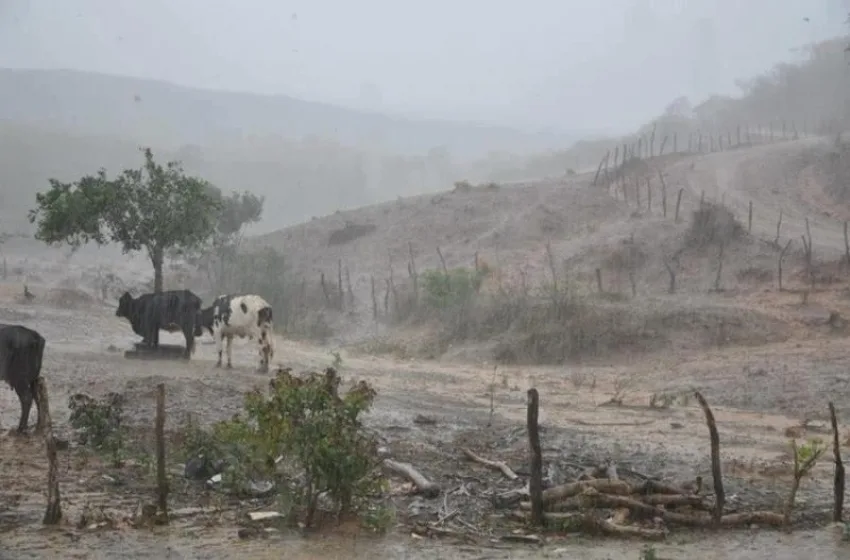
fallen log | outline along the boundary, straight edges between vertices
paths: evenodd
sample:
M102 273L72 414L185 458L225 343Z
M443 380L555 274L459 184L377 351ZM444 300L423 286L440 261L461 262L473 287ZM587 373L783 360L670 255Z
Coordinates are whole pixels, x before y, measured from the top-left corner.
M653 494L649 495L628 497L649 507L660 506L664 506L665 508L681 506L690 507L697 510L708 511L711 509L711 505L707 503L699 496L691 495ZM550 505L550 511L566 512L580 510L587 507L586 499L584 495L579 495ZM526 510L528 502L522 503L521 501L520 507ZM651 510L646 510L648 514Z
M593 489L606 494L627 495L632 493L632 487L626 482L621 480L605 479L596 479L570 483L558 486L552 487L543 491L543 504L545 505L560 501L584 492L589 489Z
M600 519L589 513L558 513L544 512L544 518L545 522L561 526L578 527L590 532L599 532L609 535L625 537L636 537L648 540L662 540L667 536L667 531L663 529L646 528L627 525L621 525L608 520ZM528 514L516 513L514 517L528 519Z
M492 469L501 471L509 480L516 480L518 476L505 462L486 459L476 454L467 448L461 448L463 454L470 460L488 467Z
M509 509L518 506L523 499L530 499L529 486L527 485L523 488L510 490L504 493L492 495L491 502L495 509Z
M634 487L631 493L636 494L659 494L682 495L689 495L693 493L687 491L683 488L664 483L656 480L648 479Z
M627 508L633 513L646 517L656 517L673 524L695 527L708 527L717 521L712 514L696 513L682 513L669 511L640 501L632 497L617 495L603 494L593 489L589 489L579 497L583 500L582 509L596 508L603 509L612 509ZM753 524L760 524L781 527L784 523L784 517L780 514L765 511L725 514L720 521L721 526L732 527ZM526 502L520 504L522 509L527 509Z
M428 498L435 498L440 494L441 490L439 485L429 480L411 465L409 463L397 462L390 459L384 459L383 466L392 473L402 476L415 485L419 493Z

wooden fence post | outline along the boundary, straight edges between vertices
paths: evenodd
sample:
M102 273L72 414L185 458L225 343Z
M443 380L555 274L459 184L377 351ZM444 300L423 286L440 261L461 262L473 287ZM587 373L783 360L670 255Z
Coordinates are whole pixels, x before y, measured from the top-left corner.
M56 525L61 521L62 517L60 493L58 483L57 445L52 430L52 420L50 415L48 394L44 377L38 377L35 388L37 397L38 420L37 425L42 431L46 446L48 466L47 506L43 520L44 525Z
M169 490L166 469L166 459L164 429L165 421L165 384L161 383L157 385L156 400L156 419L155 424L157 467L158 503L160 518L164 523L168 523L168 515L167 498Z
M529 488L531 504L531 523L539 527L543 524L542 467L542 451L539 436L539 427L538 423L539 411L539 393L534 387L528 390L527 426L529 441L530 477Z

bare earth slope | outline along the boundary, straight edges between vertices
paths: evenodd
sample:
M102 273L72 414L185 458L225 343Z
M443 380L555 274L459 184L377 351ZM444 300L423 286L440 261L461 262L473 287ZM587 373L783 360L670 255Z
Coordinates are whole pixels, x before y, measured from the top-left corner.
M547 367L499 367L492 395L497 423L485 429L491 401L492 365L476 360L419 361L341 351L345 380L369 379L380 395L369 422L385 434L394 453L418 464L427 475L454 486L461 468L468 478L491 475L460 460L459 445L474 445L484 454L523 464L526 388L540 389L546 464L551 466L591 457L609 456L622 466L674 479L710 478L708 440L701 411L688 396L698 388L715 407L730 505L777 509L789 484L788 437L829 437L823 426L827 399L836 402L842 427L850 418L850 377L846 370L846 332L840 323L827 324L830 310L850 317L846 272L835 264L836 278L807 293L800 255L788 257L786 291L778 292L774 278L743 273L754 268L773 271L778 252L772 243L780 207L784 214L781 239L800 238L808 215L816 253L825 268L844 251L841 210L824 197L819 176L798 155L830 147L810 141L666 161L658 165L668 184L668 217L662 216L657 180L651 209L630 194L628 203L604 187L591 187L588 175L568 182L479 189L401 200L320 219L255 240L283 250L293 266L316 278L321 270L333 278L340 259L350 270L360 307L336 322L351 325L340 339L365 340L371 335L370 277L386 277L391 260L395 274L404 276L410 243L420 270L439 266L438 245L449 266L472 264L475 253L499 270L505 282L514 281L524 267L539 278L546 273L546 240L576 282L592 293L596 268L602 268L608 299L616 291L632 305L691 313L696 330L706 309L720 308L740 319L754 314L782 337L744 343L733 337L699 345L676 344L655 352L611 354L586 362ZM212 347L203 343L190 364L126 361L118 352L135 340L126 324L114 317L114 304L87 303L84 313L48 296L67 273L33 253L6 256L13 266L26 258L36 302L20 301L21 278L10 277L0 288L0 321L30 324L48 338L45 366L57 430L67 434L67 396L80 390L98 396L114 390L127 395L131 423L151 425L154 384L167 383L169 423L190 412L206 423L227 417L239 408L243 391L268 380L254 372L255 346L248 341L235 340L234 371L215 369ZM184 521L158 532L157 540L137 529L98 534L64 525L62 532L45 533L39 525L43 504L44 461L39 443L0 436L0 493L0 535L5 549L36 557L61 554L83 557L95 546L104 554L222 558L245 552L261 558L271 550L294 558L367 556L382 553L415 558L442 557L541 557L538 550L459 549L397 536L378 542L342 537L321 542L292 539L240 542L234 537L236 520L223 514L216 522ZM821 530L783 535L755 530L714 536L687 535L657 547L661 557L754 558L841 557L833 533ZM684 252L677 294L668 294L663 258L680 245L703 190L707 200L723 197L746 227L749 200L754 201L753 234L730 245L724 264L723 292L709 292L715 279L714 252ZM130 510L138 498L126 489L120 502L94 466L79 470L68 461L61 474L67 515L72 525L85 503ZM799 519L821 521L831 507L831 463L824 459L800 490ZM635 558L638 546L633 543L567 540L546 547L543 553L588 558ZM633 234L647 257L638 274L637 297L629 299L629 286L605 260ZM331 348L278 339L275 360L299 370L329 365ZM348 222L375 225L375 230L347 243L328 246L330 236ZM0 425L13 426L18 409L13 393L0 390ZM660 409L647 406L651 396L670 395L672 405ZM683 188L681 222L671 219L677 189ZM437 417L435 428L413 423L417 413ZM481 522L480 512L463 510L467 522ZM623 406L598 406L614 396L622 397ZM201 498L177 497L178 505L196 505Z

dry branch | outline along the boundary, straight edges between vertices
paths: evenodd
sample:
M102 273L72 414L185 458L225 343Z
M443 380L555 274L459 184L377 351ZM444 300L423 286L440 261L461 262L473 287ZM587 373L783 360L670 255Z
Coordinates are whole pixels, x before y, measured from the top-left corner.
M386 458L383 463L384 467L391 472L405 478L416 486L418 492L427 498L433 498L438 496L441 491L439 485L429 480L412 466L408 463L398 462Z
M782 273L783 275L782 264L783 260L788 250L792 243L792 240L789 239L785 246L781 251L778 258L778 283L779 291L783 291L782 280Z
M850 238L848 235L848 223L849 222L845 221L843 226L843 230L845 247L845 256L848 267L850 267Z
M834 403L828 402L830 417L833 433L833 448L835 468L834 481L834 499L833 522L842 522L843 518L843 507L845 488L845 471L840 452L840 439Z
M753 209L753 204L752 200L749 201L748 216L748 234L751 234L752 227Z
M632 493L632 487L626 482L621 480L611 479L591 479L593 480L580 481L552 487L545 490L542 494L542 500L544 505L555 503L577 495L591 489L607 494L626 495Z
M781 208L780 210L776 230L776 235L774 241L774 245L778 246L779 244L780 232L782 221L783 214L783 210Z
M719 291L720 289L723 266L723 262L725 243L721 240L719 245L718 264L716 276L714 285L715 291Z
M659 169L658 174L661 186L662 204L662 214L665 219L667 216L667 190L666 183L663 176L663 173Z
M674 222L679 223L679 216L682 197L684 189L680 188L677 195L677 199L674 217Z
M725 504L725 493L722 480L721 464L719 448L719 437L714 416L707 402L699 391L695 391L695 396L704 412L710 436L712 473L716 500L715 504L715 508L713 516L715 523L720 524L723 516L723 508Z
M501 471L509 480L516 480L518 476L505 462L486 459L476 454L467 448L462 448L461 450L466 457L475 462L486 466L492 469Z
M49 525L56 525L62 520L61 502L58 479L57 444L52 431L52 420L50 414L48 393L45 382L43 377L38 377L35 386L36 399L38 412L37 431L42 431L46 447L46 451L48 462L47 505L42 524Z

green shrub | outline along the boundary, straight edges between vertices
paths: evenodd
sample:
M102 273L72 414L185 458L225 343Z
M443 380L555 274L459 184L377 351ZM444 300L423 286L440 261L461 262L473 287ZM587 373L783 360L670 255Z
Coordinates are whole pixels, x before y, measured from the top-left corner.
M71 411L69 421L70 425L76 432L78 442L110 457L116 467L121 464L126 442L126 428L123 422L123 396L117 393L110 393L100 401L84 394L76 394L70 397L68 406Z
M449 269L447 273L440 270L433 269L424 271L422 278L426 305L432 309L441 310L453 308L468 303L478 291L487 272L478 271L461 267Z
M305 378L293 377L289 370L281 370L271 382L268 394L256 390L246 395L245 414L217 424L214 428L215 437L230 451L225 481L260 475L279 480L286 479L295 491L295 503L305 508L305 526L312 526L320 495L325 492L335 505L339 514L358 510L366 503L364 499L378 490L384 482L377 472L378 459L376 442L363 429L359 417L371 407L376 392L366 383L361 382L343 396L338 393L339 379L334 368L328 368L324 374L311 373Z

